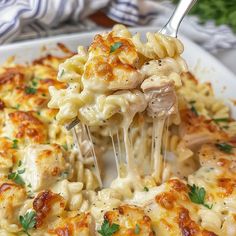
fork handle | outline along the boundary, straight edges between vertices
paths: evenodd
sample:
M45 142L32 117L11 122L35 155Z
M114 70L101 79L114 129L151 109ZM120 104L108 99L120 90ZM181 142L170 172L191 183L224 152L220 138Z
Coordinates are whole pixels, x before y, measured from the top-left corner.
M167 23L159 32L166 35L174 37L177 37L177 34L179 26L184 17L189 11L197 1L198 0L181 0L175 10Z

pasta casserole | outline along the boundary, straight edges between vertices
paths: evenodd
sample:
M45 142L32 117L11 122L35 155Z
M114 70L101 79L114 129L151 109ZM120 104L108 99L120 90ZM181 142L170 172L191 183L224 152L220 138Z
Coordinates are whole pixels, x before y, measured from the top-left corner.
M222 100L215 97L210 83L201 83L189 72L185 61L181 56L184 49L182 43L177 39L157 33L146 33L146 43L141 39L139 34L132 35L124 25L115 25L111 32L96 35L88 48L79 46L76 54L59 44L65 55L63 58L50 55L34 60L31 64L21 65L9 59L0 69L0 236L28 235L35 236L94 236L136 236L201 236L236 236L236 121L231 117L229 108ZM80 123L70 130L65 127L76 120Z

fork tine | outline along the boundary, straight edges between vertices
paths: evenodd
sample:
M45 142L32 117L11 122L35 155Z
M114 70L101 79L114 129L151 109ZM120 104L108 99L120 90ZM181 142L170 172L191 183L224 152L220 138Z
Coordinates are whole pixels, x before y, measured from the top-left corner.
M69 131L73 128L80 122L78 118L76 117L72 122L65 126L68 131Z

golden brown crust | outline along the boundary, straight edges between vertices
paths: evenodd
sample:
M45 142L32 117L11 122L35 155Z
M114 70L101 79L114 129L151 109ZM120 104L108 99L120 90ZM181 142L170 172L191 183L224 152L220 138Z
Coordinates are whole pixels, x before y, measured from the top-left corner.
M199 235L206 236L218 236L214 233L206 230L201 230L199 226L196 222L192 220L189 214L189 212L186 208L182 207L179 209L178 220L178 224L181 230L183 236L195 236Z
M33 208L36 212L36 228L37 228L41 227L46 220L46 218L50 213L52 209L52 206L57 202L59 202L61 208L64 208L65 206L65 200L58 194L56 194L52 192L49 190L48 190L38 194L36 198L34 199L33 204Z

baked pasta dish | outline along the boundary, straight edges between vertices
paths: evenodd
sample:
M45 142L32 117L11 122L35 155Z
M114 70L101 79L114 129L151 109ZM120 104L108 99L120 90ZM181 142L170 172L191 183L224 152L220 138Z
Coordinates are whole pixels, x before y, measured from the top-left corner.
M7 236L133 236L236 236L236 121L231 117L229 109L222 100L216 98L210 83L201 83L189 72L186 64L182 57L183 45L178 39L155 33L147 33L145 42L140 38L139 34L132 35L125 26L115 25L111 32L96 35L88 48L79 46L76 54L59 45L64 52L64 58L48 55L38 59L29 64L20 65L9 59L0 70L0 236ZM70 130L66 128L76 121L77 125Z

